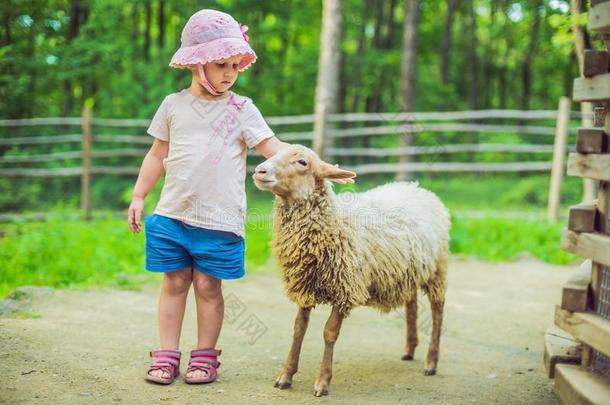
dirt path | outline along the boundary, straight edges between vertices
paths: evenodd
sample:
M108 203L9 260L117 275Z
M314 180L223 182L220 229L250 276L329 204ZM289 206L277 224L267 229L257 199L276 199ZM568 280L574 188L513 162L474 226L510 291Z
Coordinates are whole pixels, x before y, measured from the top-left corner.
M104 289L87 291L63 290L31 300L28 311L35 316L29 319L0 318L0 362L4 376L0 381L0 403L182 403L315 403L483 403L545 404L558 402L552 391L552 380L547 379L542 361L543 334L552 320L554 303L558 302L562 283L574 269L547 265L533 261L495 265L477 262L453 260L450 269L444 333L441 340L441 353L438 376L424 378L422 361L427 345L427 333L420 333L420 344L413 362L401 361L404 339L404 323L399 312L382 315L365 308L356 309L345 323L335 350L334 376L329 397L312 397L312 389L322 352L322 328L329 311L325 306L314 311L304 345L300 368L291 390L279 391L272 386L289 346L295 307L286 300L278 275L254 275L225 285L227 316L219 345L223 350L219 382L208 386L188 386L180 379L169 388L147 384L142 378L148 363L147 350L155 347L157 340L155 320L157 285L148 285L139 292ZM190 296L182 342L185 352L193 347L195 334L194 303ZM423 324L427 322L427 311L419 316Z

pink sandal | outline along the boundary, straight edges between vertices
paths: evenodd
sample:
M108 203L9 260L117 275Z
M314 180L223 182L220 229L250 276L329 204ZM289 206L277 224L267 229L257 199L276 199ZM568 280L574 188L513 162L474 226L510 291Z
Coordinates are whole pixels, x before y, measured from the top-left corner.
M147 380L155 383L167 385L172 383L179 374L179 368L181 353L180 351L168 350L156 350L150 352L150 355L153 359L153 363L149 368L147 372L146 379ZM161 370L169 374L169 377L157 376L150 375L150 373L156 370Z
M200 349L191 351L191 355L185 379L185 382L189 384L201 384L214 382L217 377L217 369L221 363L217 361L217 356L221 355L221 350L213 349ZM207 373L207 376L199 378L188 377L189 373L197 370L202 371Z

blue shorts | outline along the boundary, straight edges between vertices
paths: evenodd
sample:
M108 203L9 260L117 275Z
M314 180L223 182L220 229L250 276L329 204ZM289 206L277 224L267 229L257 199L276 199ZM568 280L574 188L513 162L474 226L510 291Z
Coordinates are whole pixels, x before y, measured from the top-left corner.
M219 279L234 279L243 277L245 273L245 242L243 238L231 232L212 230L190 226L178 220L154 214L147 217L144 222L146 239L146 270L153 272L170 272L192 267L201 272Z

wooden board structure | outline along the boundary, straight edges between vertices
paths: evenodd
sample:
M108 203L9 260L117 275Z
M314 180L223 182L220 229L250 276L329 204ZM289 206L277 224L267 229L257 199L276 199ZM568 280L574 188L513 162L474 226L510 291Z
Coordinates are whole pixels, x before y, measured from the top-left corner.
M588 23L587 28L592 31L602 32L605 33L610 32L610 2L598 2L589 10Z
M563 230L561 238L561 248L566 251L584 257L592 259L595 262L610 266L610 236L598 233L580 233L567 230Z
M604 101L610 98L610 73L606 73L589 78L578 78L574 80L573 89L573 100L581 102L586 101Z
M567 173L571 176L583 177L603 181L610 181L610 154L588 154L570 153L568 159L568 166Z
M545 368L548 374L549 378L554 378L555 374L555 369L557 364L581 364L582 345L570 335L553 324L547 330L545 336L544 359Z
M581 365L555 364L554 368L555 382L554 388L563 403L574 404L610 404L610 379L604 376L607 358L610 354L610 320L600 304L606 305L603 299L609 287L601 282L606 266L610 266L610 236L608 232L608 214L610 199L610 144L608 136L610 132L610 75L607 64L610 48L610 1L592 0L589 12L588 29L601 32L607 51L590 50L586 53L582 72L584 77L574 79L573 100L598 102L596 109L596 123L604 128L583 128L578 131L576 153L571 153L568 158L567 171L568 175L599 181L598 198L594 203L570 207L569 229L562 231L561 249L592 260L585 261L578 272L564 284L561 305L555 308L555 324L581 343Z
M557 306L555 312L555 324L578 340L606 355L610 355L610 339L606 338L610 335L610 320L606 319L599 315L591 312L573 312L567 311Z
M576 151L582 154L595 153L599 154L608 152L609 137L602 128L580 128L577 134Z
M588 372L580 367L575 365L563 364L557 364L555 374L555 384L554 388L556 393L564 404L608 404L610 397L610 381L603 377L593 373Z
M587 311L590 306L590 298L589 294L591 279L592 263L589 259L582 263L579 270L570 277L564 284L562 292L562 299L561 308L567 311L574 312L580 311L581 312Z

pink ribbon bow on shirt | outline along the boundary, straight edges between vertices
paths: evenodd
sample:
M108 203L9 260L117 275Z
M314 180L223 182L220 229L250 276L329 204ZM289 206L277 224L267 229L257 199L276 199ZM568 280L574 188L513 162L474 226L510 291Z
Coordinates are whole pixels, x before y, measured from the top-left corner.
M237 111L241 111L246 102L246 100L244 100L241 102L237 102L233 94L232 92L228 101L228 105L230 105L234 107Z
M240 29L246 42L249 42L249 37L246 33L248 30L248 26L243 24L240 24Z

